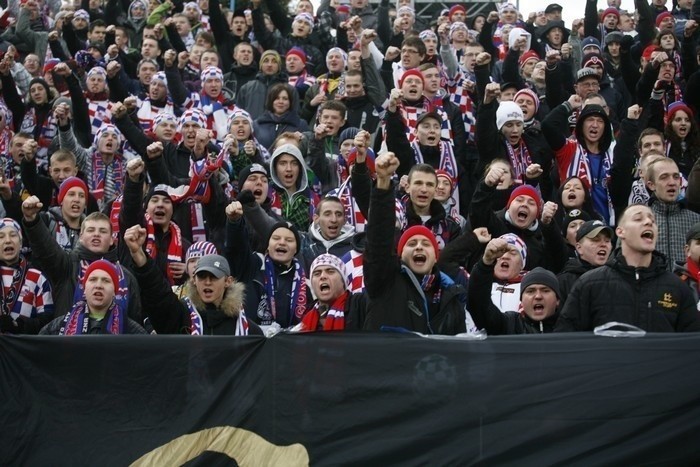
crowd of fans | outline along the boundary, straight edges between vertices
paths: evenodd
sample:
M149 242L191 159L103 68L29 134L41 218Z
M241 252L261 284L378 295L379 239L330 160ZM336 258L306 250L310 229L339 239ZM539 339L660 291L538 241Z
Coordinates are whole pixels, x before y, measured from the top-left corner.
M145 0L10 0L0 18L0 157L0 276L0 332L8 334L173 334L240 335L329 330L370 331L401 329L429 334L583 332L614 321L654 332L697 331L700 275L700 69L700 1L634 0L635 11L622 11L618 0L599 12L596 0L549 5L540 12L520 12L512 2L495 5L497 11L473 15L459 2L429 21L417 17L411 0L370 5L368 0L323 0L316 10L309 0L296 1L290 14L275 0L236 2L234 11L217 1ZM562 8L581 9L579 19L565 25Z

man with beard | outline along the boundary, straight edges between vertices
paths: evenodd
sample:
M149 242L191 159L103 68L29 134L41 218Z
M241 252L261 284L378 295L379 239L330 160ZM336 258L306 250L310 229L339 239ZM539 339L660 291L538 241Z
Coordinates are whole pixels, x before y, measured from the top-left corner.
M605 265L582 276L575 284L569 295L558 320L555 331L559 332L574 331L593 331L596 327L612 322L618 322L635 326L649 332L683 332L700 330L697 308L691 290L680 279L667 269L667 259L655 250L658 238L659 230L654 213L648 206L633 205L628 207L620 217L616 229L616 233L621 245Z
M569 293L577 280L585 273L596 268L603 266L607 261L612 250L612 239L613 233L612 229L599 220L590 220L583 223L579 228L576 234L576 247L577 258L571 258L557 276L561 293L560 297L562 305L565 304Z

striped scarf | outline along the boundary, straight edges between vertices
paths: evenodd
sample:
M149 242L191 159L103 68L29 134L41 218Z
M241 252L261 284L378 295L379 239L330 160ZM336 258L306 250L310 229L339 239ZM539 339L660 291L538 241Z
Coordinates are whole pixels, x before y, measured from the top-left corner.
M581 144L577 144L576 152L567 172L567 178L574 176L578 177L582 182L587 190L592 193L593 184L597 181L591 172L588 152ZM603 176L602 184L606 191L608 202L608 208L610 216L609 225L615 225L615 213L610 195L610 191L607 187L610 179L610 171L613 161L613 154L615 145L614 141L603 156L601 163L603 164L602 168Z
M468 142L473 143L475 142L476 121L476 117L474 109L474 105L472 97L464 86L467 77L462 77L455 86L450 87L449 91L450 93L449 97L452 102L459 107L461 113Z
M290 297L290 320L286 327L301 319L306 311L307 297L307 283L304 271L299 261L294 259L292 265L294 268L294 275L292 285L292 292ZM264 315L260 317L262 322L266 322L270 323L277 320L276 298L277 288L277 275L275 272L275 265L270 257L266 254L264 265L264 285L266 296L265 300L267 305Z
M170 235L170 240L167 253L167 269L166 273L168 281L171 286L175 284L171 265L182 261L182 256L183 252L181 231L178 225L170 220L168 228ZM147 253L151 258L155 259L158 255L155 234L155 227L152 219L149 215L145 215L147 235L145 248Z
M58 335L80 335L89 333L89 311L85 301L80 301L75 303L71 311L66 314ZM113 300L105 316L107 320L106 329L107 333L112 334L124 334L125 324L125 317L123 313Z
M345 329L345 310L346 302L349 297L350 293L346 291L341 296L336 299L330 307L317 302L303 317L299 327L302 332L313 332L318 330L322 316L326 316L322 328L323 331L341 331Z
M33 135L38 144L38 148L35 157L38 169L47 170L48 166L48 149L52 141L58 132L58 124L56 119L51 112L47 116L42 122L37 122L36 108L32 106L28 108L21 125L21 132ZM8 144L7 149L10 149Z
M91 168L88 186L91 193L98 202L100 208L102 208L118 196L123 193L125 170L126 163L121 154L115 154L110 162L105 163L99 152L95 151L92 156L91 161Z
M204 327L203 318L192 302L189 297L181 297L188 309L190 316L190 326L188 330L190 335L203 335ZM247 318L243 309L241 309L237 320L234 336L247 336L249 333L249 324Z
M441 118L441 138L448 141L452 139L452 133L449 118L441 106L435 106L427 97L423 97L417 106L407 104L406 102L402 102L399 106L398 110L400 113L404 123L408 140L410 144L415 140L416 136L417 121L419 116L426 112L437 112Z
M346 253L342 258L346 268L349 285L349 289L350 293L358 293L363 292L365 287L363 269L363 253L353 249Z
M521 184L525 183L526 172L527 168L532 162L527 146L521 138L515 148L507 141L505 141L506 148L509 156L510 161L515 173L515 178L514 182L517 184Z
M94 137L99 129L106 123L111 123L111 109L113 104L107 99L99 99L103 93L99 93L91 97L86 95L86 99L88 102L88 112L91 129L91 135Z

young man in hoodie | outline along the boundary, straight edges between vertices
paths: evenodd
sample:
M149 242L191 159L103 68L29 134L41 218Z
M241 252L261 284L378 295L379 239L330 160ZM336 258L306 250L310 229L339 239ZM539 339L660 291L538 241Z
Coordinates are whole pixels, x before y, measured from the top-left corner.
M325 252L341 258L352 249L353 245L352 241L355 231L352 225L346 225L344 205L338 197L324 197L318 203L312 224L309 228L305 244L301 251L303 267L308 272L314 259Z
M302 155L298 148L291 144L284 144L275 150L270 160L271 178L273 182L272 203L272 211L290 221L300 231L307 231L319 200L317 195L310 188L306 164Z
M580 96L574 95L568 101L554 109L545 119L542 124L542 130L549 144L554 151L561 181L573 176L579 176L591 194L596 212L602 216L608 225L615 225L615 214L609 190L608 183L613 162L614 142L609 117L600 105L587 105L581 110L576 122L575 139L570 139L561 129L565 119L572 109L580 107L582 102Z
M148 258L143 249L147 235L146 229L137 225L128 229L124 235L124 240L127 245L135 265L135 274L142 288L141 299L146 310L146 314L157 333L162 334L217 335L237 335L262 334L259 327L247 319L244 309L244 298L245 286L232 277L228 262L224 257L215 254L203 256L197 262L192 283L188 290L188 295L182 298L173 293L164 277L156 267L152 259Z

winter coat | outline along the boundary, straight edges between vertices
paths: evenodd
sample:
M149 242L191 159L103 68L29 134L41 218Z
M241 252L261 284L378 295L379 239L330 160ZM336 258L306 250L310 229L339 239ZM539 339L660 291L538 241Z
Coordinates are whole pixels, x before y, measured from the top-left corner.
M683 332L700 330L696 305L691 290L676 276L667 269L666 259L659 252L654 252L650 266L636 268L628 265L620 249L617 249L605 265L587 273L580 277L571 291L556 326L556 331L592 331L595 327L614 321L633 325L649 332Z
M312 223L309 229L305 244L301 251L301 259L305 272L309 274L311 264L315 258L325 253L328 253L341 258L351 250L353 246L353 238L355 231L351 225L344 225L338 237L329 241L323 237L319 227L316 223Z
M253 120L259 118L265 111L265 105L268 89L273 85L279 83L288 83L288 76L282 72L274 75L266 75L260 72L254 78L238 89L236 96L236 106L246 110L250 115ZM293 104L292 108L295 108Z
M577 258L570 258L565 265L561 272L557 276L560 292L560 306L563 307L569 294L576 282L583 274L596 268L596 266Z
M477 328L486 330L489 335L499 335L545 333L552 332L557 318L556 314L541 321L535 321L516 310L502 312L493 304L490 292L494 277L494 265L486 265L480 260L473 268L469 283L468 308Z
M115 264L119 263L119 255L117 249L113 246L104 254L93 253L79 243L72 252L66 252L58 245L44 222L38 217L32 222L22 221L23 227L33 253L32 259L35 266L44 273L51 283L55 308L61 312L71 309L74 303L74 296L84 262L90 263L99 259L105 259ZM129 292L128 303L126 311L129 317L138 323L142 323L142 309L139 297L139 286L133 274L125 268L120 266L126 279L126 286Z
M654 213L659 230L656 247L658 251L664 254L668 260L667 265L670 272L674 263L684 261L686 257L684 249L686 233L691 229L693 225L700 221L700 214L685 208L678 202L670 203L666 203L652 197L651 208Z
M134 270L136 276L142 289L141 298L146 315L158 334L190 334L192 325L190 309L184 299L179 299L177 295L173 293L162 273L156 266L154 262L149 258L145 265ZM234 335L243 304L245 287L242 283L235 281L226 288L221 304L217 307L212 304L203 303L195 287L191 285L187 286L187 296L191 303L202 317L202 335ZM260 328L249 321L249 334L257 334L262 335Z
M265 109L264 113L253 122L253 130L258 141L261 145L270 150L276 138L284 132L302 132L309 131L308 123L301 119L295 111L290 111L280 116L275 115L271 112Z
M373 217L367 227L367 244L364 256L364 274L366 290L369 300L367 315L364 326L364 330L377 331L386 326L397 327L428 334L456 334L466 332L466 291L463 286L458 285L447 275L434 268L435 274L439 277L441 292L440 302L435 306L430 306L418 278L409 268L402 264L397 256L394 240L395 220L394 191L374 189L371 198L370 211Z

